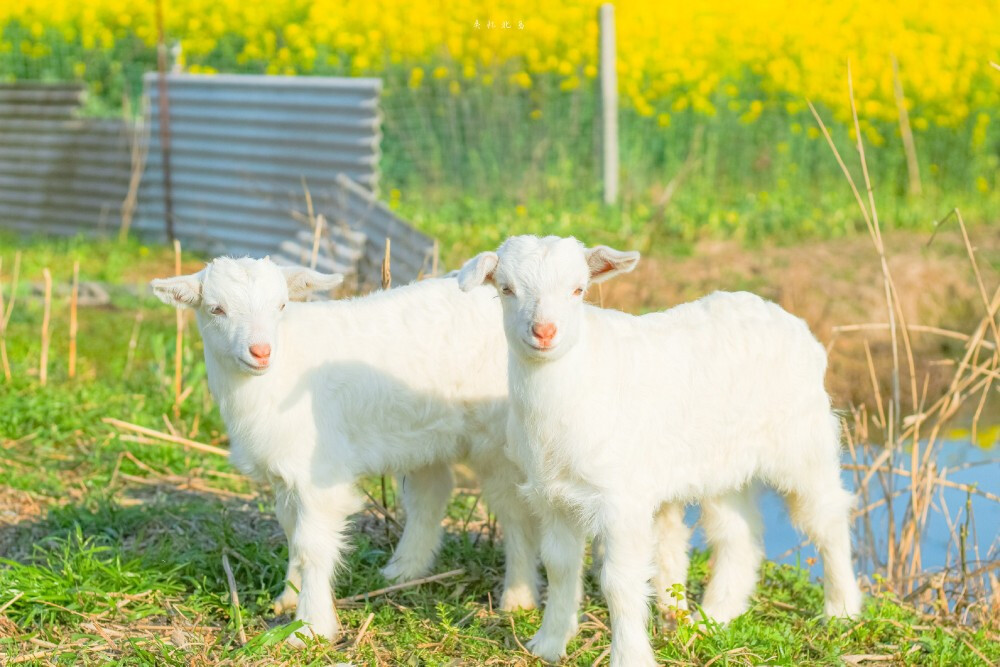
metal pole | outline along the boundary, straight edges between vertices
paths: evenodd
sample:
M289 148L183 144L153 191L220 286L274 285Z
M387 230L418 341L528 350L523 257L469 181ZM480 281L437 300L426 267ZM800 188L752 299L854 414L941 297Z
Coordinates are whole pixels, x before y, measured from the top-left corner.
M616 67L616 44L614 6L610 4L602 4L599 9L599 42L602 133L602 143L604 198L605 204L614 204L618 198L619 177L618 110L618 87Z
M170 124L168 91L166 78L167 66L167 51L165 37L163 14L163 0L157 0L156 7L156 16L158 35L157 57L158 65L159 119L159 136L161 145L165 226L168 241L172 243L175 239L172 200L172 186L170 152Z

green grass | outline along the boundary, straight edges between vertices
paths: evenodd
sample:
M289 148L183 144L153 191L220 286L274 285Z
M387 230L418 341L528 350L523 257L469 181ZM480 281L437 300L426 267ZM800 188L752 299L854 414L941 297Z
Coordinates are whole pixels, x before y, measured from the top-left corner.
M539 611L506 614L492 610L502 575L502 547L474 494L458 493L450 508L446 541L435 572L464 568L465 574L339 609L345 635L338 646L317 641L302 653L284 647L280 640L296 627L269 612L270 599L281 590L287 551L266 492L233 475L225 459L171 445L127 441L100 419L109 415L163 431L165 414L179 430L199 440L224 445L224 428L206 390L199 338L190 324L184 362L186 386L194 386L177 417L172 417L173 312L127 282L169 271L170 259L164 250L106 243L50 241L25 245L24 272L8 340L15 380L0 386L0 601L0 656L33 664L199 665L204 664L329 664L340 661L367 665L534 664L520 647L540 625ZM1000 647L991 631L957 627L924 617L884 592L869 597L863 618L855 622L826 622L820 617L822 592L804 569L766 564L751 612L727 626L698 634L689 626L670 633L651 627L659 660L671 664L832 665L851 655L895 656L896 664L977 665L1000 660ZM110 305L81 309L79 378L66 378L66 296L54 299L50 385L40 388L37 378L40 299L30 293L43 265L52 267L58 284L66 281L73 257L81 259L83 278L112 281ZM386 586L379 572L399 534L367 511L358 517L352 549L335 585L340 598ZM608 645L608 613L593 578L587 578L582 629L569 648L573 664L591 665ZM248 645L242 646L221 560L225 553L233 568ZM697 601L709 569L707 553L696 553L688 590ZM128 343L138 308L145 312L134 360L125 376ZM375 615L363 642L353 648L355 634L370 613ZM13 242L5 239L2 252L7 277ZM365 484L377 497L378 479Z

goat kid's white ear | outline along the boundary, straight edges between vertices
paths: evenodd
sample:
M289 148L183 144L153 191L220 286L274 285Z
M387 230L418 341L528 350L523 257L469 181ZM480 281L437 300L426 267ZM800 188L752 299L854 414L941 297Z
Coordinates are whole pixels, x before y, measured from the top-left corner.
M202 304L202 285L203 271L195 274L158 279L153 279L150 284L155 295L167 305L189 308L196 308Z
M499 261L498 255L494 252L483 252L467 261L459 271L457 276L459 285L462 290L467 292L486 283L493 283L493 276Z
M344 283L344 276L338 273L334 274L325 274L303 267L282 267L282 272L285 277L290 298L302 298L315 291L328 291Z
M598 283L602 282L620 274L630 272L635 268L640 258L640 253L636 251L619 251L606 246L598 246L585 250L586 261L590 270L591 282Z

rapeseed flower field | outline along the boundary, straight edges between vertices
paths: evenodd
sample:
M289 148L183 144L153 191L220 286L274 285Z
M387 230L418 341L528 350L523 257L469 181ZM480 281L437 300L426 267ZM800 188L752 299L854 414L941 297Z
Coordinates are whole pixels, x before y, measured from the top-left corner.
M692 153L700 156L684 193L665 220L669 232L689 239L708 229L743 235L766 235L791 227L798 232L835 234L857 223L826 199L838 175L806 104L811 99L847 143L853 135L846 85L846 64L850 59L864 138L874 152L870 158L899 224L918 225L960 203L987 216L998 199L1000 72L989 64L1000 59L1000 8L991 0L863 3L855 0L655 2L622 0L616 4L623 171L626 189L647 202L628 212L629 219L648 219L655 213L656 191ZM539 198L561 206L583 182L587 199L598 182L595 142L598 2L587 0L541 3L518 0L494 3L385 0L214 0L164 0L166 30L177 62L190 72L248 72L287 75L379 76L385 79L386 140L384 166L395 205L425 196L433 189L505 202L512 217ZM0 4L0 79L78 79L89 84L96 113L114 113L124 94L137 95L142 73L155 66L155 3L150 0L25 0ZM906 166L900 134L901 105L913 130L925 192L918 203L906 195ZM697 203L711 193L712 204Z

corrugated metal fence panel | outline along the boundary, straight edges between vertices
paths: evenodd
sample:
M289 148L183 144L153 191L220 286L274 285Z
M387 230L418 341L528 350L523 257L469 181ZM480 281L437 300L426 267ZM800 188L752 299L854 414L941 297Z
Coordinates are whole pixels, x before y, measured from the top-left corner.
M333 217L338 175L343 174L372 193L377 189L381 120L378 107L381 83L378 79L347 78L172 74L166 78L170 111L170 137L175 234L187 243L214 253L261 255L275 251L281 242L291 238L306 225L306 187L316 212ZM136 225L139 230L162 235L165 229L159 123L159 91L155 72L145 77L151 118L150 145Z
M379 285L385 238L391 238L393 284L407 283L433 270L434 240L412 228L375 197L381 136L378 103L381 83L376 79L172 75L168 77L171 117L172 178L175 231L185 244L216 254L268 255L309 227L304 187L308 188L315 214L365 234L364 253L358 269L361 282ZM119 120L77 118L84 91L79 85L20 83L0 86L0 226L26 232L72 234L117 230L130 183L132 127ZM133 228L144 235L165 238L156 74L146 76L151 118L147 159Z
M369 192L344 176L339 176L337 180L339 191L335 210L330 218L333 223L345 224L364 233L366 238L363 257L359 267L359 275L363 283L378 285L381 280L381 265L384 257L385 239L390 238L391 268L393 284L399 285L411 282L432 272L435 249L434 239L416 230L396 215L383 203L379 201Z
M72 234L116 230L120 224L122 203L127 195L131 166L128 130L121 121L77 117L84 93L83 86L69 84L18 83L0 85L0 227L36 234Z

